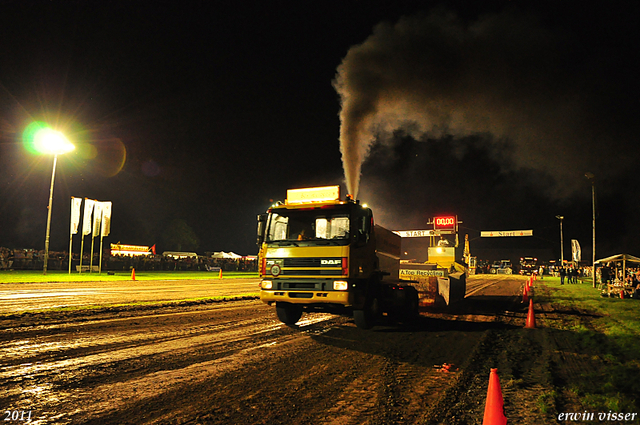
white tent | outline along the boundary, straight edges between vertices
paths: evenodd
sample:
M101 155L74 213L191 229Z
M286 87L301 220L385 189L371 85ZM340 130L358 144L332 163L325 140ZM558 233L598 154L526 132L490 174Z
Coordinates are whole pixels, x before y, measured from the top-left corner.
M623 279L626 279L626 262L640 263L640 258L627 254L619 254L616 255L597 260L595 264L604 264L613 262L614 263L622 263Z
M182 258L196 257L197 259L197 253L193 252L180 252L165 251L162 255L166 257L170 257L179 259Z
M242 258L242 256L232 252L227 252L222 251L218 252L214 252L211 256L212 258L227 259L238 259Z
M640 263L640 258L631 255L625 254L620 254L616 255L601 259L597 260L596 263L597 264L612 262L620 262L620 261L624 262L628 261L638 263Z

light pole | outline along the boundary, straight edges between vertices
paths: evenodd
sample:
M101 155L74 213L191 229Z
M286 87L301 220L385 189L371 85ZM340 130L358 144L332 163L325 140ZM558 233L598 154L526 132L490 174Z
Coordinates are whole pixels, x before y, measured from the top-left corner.
M58 155L72 151L76 147L61 133L49 128L43 128L35 133L34 138L34 145L38 151L54 155L53 166L49 196L46 233L43 274L47 275L47 269L49 253L50 230L52 207L54 182Z
M596 256L595 252L596 248L596 232L595 228L596 224L596 215L595 192L595 177L593 173L587 172L584 176L591 182L592 190L592 280L592 284L593 288L596 288L596 279L595 260Z
M564 252L563 245L563 222L564 216L557 215L556 218L560 220L560 237L561 257L561 267L564 267L564 259L563 250Z

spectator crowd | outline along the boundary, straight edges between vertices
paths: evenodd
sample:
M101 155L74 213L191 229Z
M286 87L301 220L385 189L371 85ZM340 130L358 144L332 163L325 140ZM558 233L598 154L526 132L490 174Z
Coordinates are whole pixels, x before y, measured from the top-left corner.
M239 271L256 272L258 268L257 259L253 257L244 257L236 259L226 258L213 258L209 256L203 256L180 258L176 258L159 254L155 255L125 256L105 254L102 259L102 272L115 271L130 271L133 267L138 271L207 271L220 268L224 271ZM44 263L44 251L29 249L12 249L0 247L0 270L42 270ZM49 252L48 270L69 270L69 259L68 252ZM86 253L82 261L83 266L88 266L92 263L95 267L99 264L99 253L94 253L93 263L91 261L90 254ZM74 253L72 261L72 268L74 272L80 263L79 255Z
M602 296L615 297L628 297L636 299L640 299L640 268L627 268L625 269L614 267L610 264L606 264L597 269L597 276L602 288Z

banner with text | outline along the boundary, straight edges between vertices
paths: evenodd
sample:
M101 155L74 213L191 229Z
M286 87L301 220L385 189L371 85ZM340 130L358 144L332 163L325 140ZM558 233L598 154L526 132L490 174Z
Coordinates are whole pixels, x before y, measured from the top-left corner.
M394 233L404 238L418 237L439 236L444 233L439 230L409 230L405 231L394 231Z
M533 230L514 230L512 231L481 231L481 237L512 237L529 236L533 236Z

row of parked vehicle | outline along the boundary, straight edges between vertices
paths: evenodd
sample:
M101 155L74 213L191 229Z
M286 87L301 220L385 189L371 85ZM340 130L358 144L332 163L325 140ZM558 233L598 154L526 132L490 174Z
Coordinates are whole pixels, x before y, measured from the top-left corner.
M497 260L492 263L491 262L479 260L476 266L476 274L512 274L515 272L525 275L529 275L539 270L539 266L538 259L533 257L520 257L520 263L516 271L514 269L511 260Z

